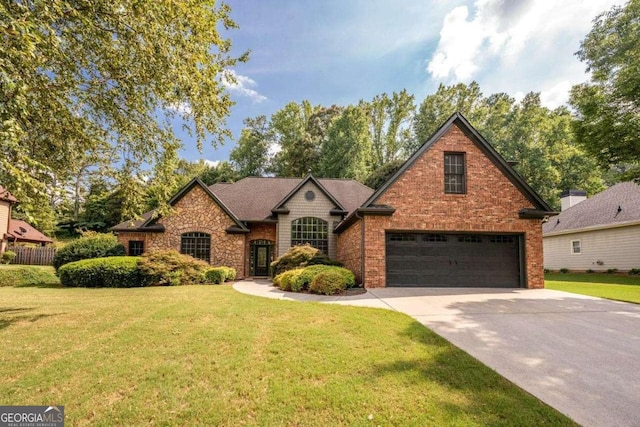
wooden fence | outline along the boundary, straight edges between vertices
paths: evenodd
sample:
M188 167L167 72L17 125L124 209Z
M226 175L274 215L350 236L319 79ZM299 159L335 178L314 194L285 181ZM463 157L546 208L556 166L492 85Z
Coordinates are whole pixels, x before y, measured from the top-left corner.
M16 256L10 264L38 265L51 265L56 251L55 247L36 247L14 246L8 246L7 250L10 250L16 253Z

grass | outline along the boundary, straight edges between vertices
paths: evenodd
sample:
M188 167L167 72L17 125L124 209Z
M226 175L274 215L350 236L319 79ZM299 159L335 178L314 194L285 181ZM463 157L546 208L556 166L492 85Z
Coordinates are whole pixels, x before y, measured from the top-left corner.
M50 266L7 265L0 263L0 287L6 286L23 287L59 287L60 283L59 279L55 274L55 269Z
M0 288L0 356L2 371L0 378L0 400L5 405L64 405L68 425L303 425L307 426L344 425L367 426L483 425L574 425L572 421L525 392L407 316L396 312L374 309L270 300L241 294L224 286L155 287L130 289Z
M597 273L547 273L545 276L545 287L551 289L605 298L615 300L640 304L640 277Z

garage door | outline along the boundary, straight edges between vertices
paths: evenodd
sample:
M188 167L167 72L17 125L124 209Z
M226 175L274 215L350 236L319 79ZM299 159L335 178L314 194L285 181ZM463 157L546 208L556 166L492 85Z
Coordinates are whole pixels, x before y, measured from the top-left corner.
M520 235L431 234L402 232L403 233L386 233L386 268L387 286L438 287L521 287L520 260Z

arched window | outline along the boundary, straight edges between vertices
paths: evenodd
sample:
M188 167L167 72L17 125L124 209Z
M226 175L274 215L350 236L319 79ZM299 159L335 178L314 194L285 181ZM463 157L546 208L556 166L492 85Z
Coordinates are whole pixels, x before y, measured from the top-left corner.
M319 218L311 217L303 217L291 222L291 245L293 246L307 243L328 255L328 231L327 222Z
M210 263L210 254L211 242L210 235L206 233L196 232L189 232L181 235L181 247L180 252L205 261Z

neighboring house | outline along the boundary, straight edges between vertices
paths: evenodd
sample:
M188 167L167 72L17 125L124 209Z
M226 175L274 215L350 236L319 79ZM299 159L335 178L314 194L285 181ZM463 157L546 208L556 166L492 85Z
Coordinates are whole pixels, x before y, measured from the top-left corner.
M0 186L0 254L4 253L7 247L9 235L8 234L10 226L11 214L13 205L17 203L17 199L8 191L4 187Z
M54 241L23 220L11 219L9 224L8 237L9 242L15 244L26 243L44 245L52 243Z
M151 213L144 214L141 220L124 222L112 228L131 256L153 249L176 249L218 265L223 264L236 268L240 277L268 275L268 262L296 244L311 243L355 272L358 281L367 287L412 286L517 287L539 288L544 286L541 221L552 213L550 208L460 114L454 114L430 139L407 160L397 173L376 191L351 180L318 179L310 175L302 179L280 178L246 178L236 183L207 186L197 179L190 182L169 201L175 213L155 219Z
M543 225L544 255L544 268L555 270L559 269L604 271L611 269L626 271L640 267L640 187L631 181L617 184L590 198L586 199L586 193L573 190L562 193L562 212Z

